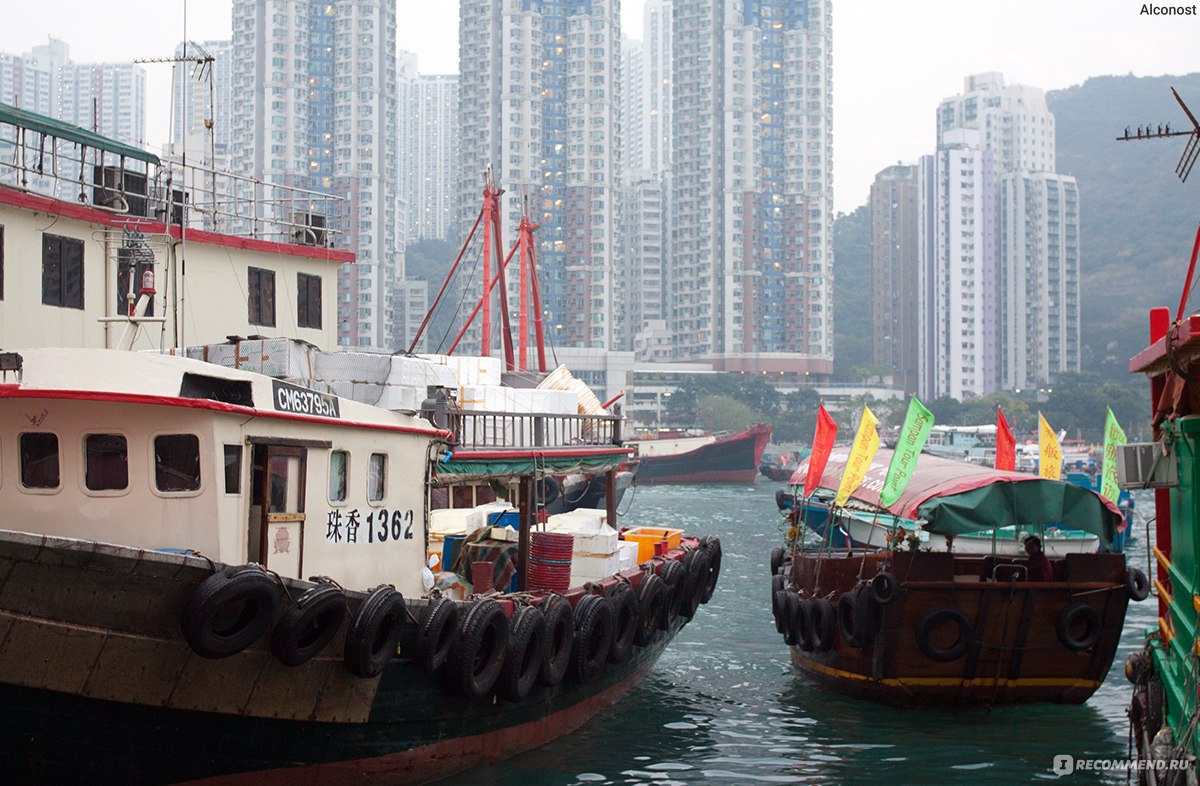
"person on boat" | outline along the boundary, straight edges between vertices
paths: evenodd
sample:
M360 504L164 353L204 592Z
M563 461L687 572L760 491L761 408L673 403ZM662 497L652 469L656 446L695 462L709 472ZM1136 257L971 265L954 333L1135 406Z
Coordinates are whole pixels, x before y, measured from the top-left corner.
M1027 563L1027 581L1052 581L1053 573L1051 563L1043 551L1041 538L1031 534L1025 537L1024 546L1029 557Z

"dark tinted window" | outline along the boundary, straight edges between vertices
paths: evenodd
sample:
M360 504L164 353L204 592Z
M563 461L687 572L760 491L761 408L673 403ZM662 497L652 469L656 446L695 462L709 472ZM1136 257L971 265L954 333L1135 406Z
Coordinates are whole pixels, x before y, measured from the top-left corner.
M190 434L160 435L154 440L156 488L160 491L193 491L200 488L200 458L198 437Z
M242 457L242 450L240 445L224 445L224 464L225 494L240 494L240 488Z
M47 433L22 433L20 437L20 468L22 485L28 488L57 488L60 483L60 471L58 439L56 435Z
M126 438L122 435L106 434L92 434L85 437L85 485L90 490L120 490L128 487L128 454Z
M52 235L43 235L43 298L42 303L48 305L79 309L83 309L83 242L80 240Z
M275 314L275 275L273 271L251 267L248 270L248 321L252 324L274 327L276 323Z
M322 328L321 278L318 276L301 273L298 276L298 327L317 328Z

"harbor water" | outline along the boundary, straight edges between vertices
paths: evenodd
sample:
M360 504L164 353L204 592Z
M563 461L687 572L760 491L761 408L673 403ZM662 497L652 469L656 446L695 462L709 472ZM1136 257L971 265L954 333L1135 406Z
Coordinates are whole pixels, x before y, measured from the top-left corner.
M1052 771L1054 756L1066 755L1120 766L1129 756L1127 707L1131 689L1123 674L1123 658L1141 647L1145 629L1155 624L1155 598L1130 605L1120 647L1104 685L1083 705L1038 704L1009 707L945 710L901 710L834 694L794 675L782 637L776 633L770 610L769 552L781 542L781 519L774 502L774 491L784 485L759 479L753 486L652 486L632 488L622 504L622 525L683 527L691 534L719 534L723 548L722 570L716 593L667 649L650 675L636 690L576 732L520 757L444 780L448 786L666 786L774 784L969 784L976 786L1053 781L1068 783L1127 783L1123 770L1081 771L1060 778ZM1141 522L1129 550L1130 562L1146 571L1147 535ZM1138 499L1139 514L1151 515L1151 498Z

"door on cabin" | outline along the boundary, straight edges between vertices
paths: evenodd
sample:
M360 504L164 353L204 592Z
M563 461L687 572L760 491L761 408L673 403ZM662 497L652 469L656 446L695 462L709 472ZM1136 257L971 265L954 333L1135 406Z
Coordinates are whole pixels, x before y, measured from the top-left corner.
M253 497L249 527L249 558L283 576L302 578L302 548L305 520L305 511L307 448L263 442L253 445Z

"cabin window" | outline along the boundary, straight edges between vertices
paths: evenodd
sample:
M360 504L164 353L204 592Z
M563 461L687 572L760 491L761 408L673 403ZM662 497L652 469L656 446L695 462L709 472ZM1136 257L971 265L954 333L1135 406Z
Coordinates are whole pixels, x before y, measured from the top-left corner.
M384 499L386 488L386 454L378 453L372 453L370 459L368 474L368 501L377 502Z
M87 489L95 491L114 490L122 490L128 488L128 452L126 439L123 435L109 434L90 434L85 437L85 484Z
M83 309L84 297L83 241L49 234L43 236L42 302L46 305L78 309Z
M226 444L224 448L224 481L226 494L240 494L240 483L242 475L242 450L240 445L232 445Z
M155 479L157 490L165 492L197 491L200 487L200 454L198 436L190 434L158 435L154 441L155 467Z
M21 433L19 447L21 480L23 487L37 489L54 489L60 486L60 467L58 437L51 433Z
M263 269L248 267L248 320L251 324L272 327L276 326L275 313L275 272Z
M339 450L330 452L329 477L329 498L331 502L344 502L347 498L348 452Z
M309 328L321 329L322 323L321 277L313 275L301 273L298 276L298 284L297 288L298 296L298 327Z

